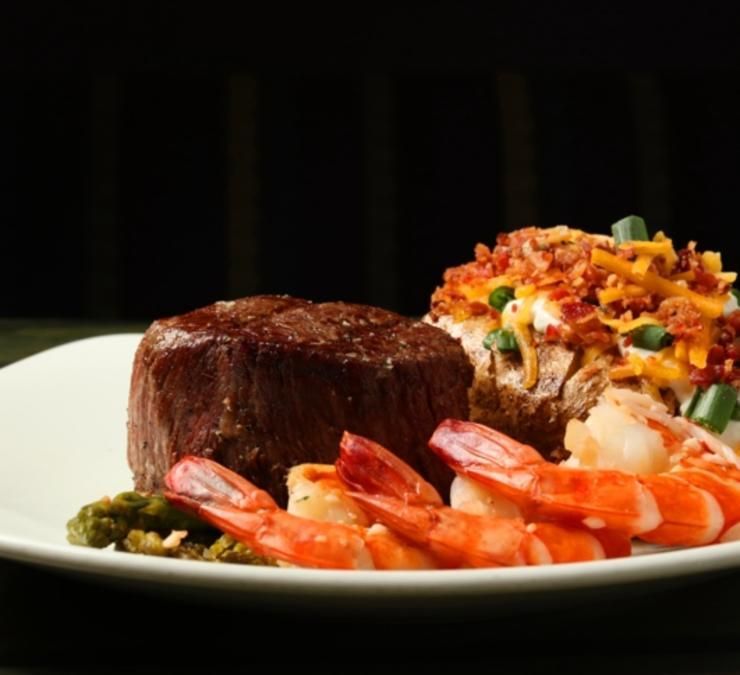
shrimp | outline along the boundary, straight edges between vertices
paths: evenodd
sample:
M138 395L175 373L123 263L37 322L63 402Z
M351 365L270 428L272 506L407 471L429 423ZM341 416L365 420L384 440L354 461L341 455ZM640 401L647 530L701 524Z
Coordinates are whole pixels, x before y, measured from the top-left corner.
M665 405L644 394L627 389L607 388L597 404L591 409L585 423L573 418L568 422L564 443L571 456L564 464L575 466L589 466L599 468L617 468L637 473L660 473L668 470L688 452L708 452L717 462L740 468L740 460L733 450L716 436L686 418L671 416Z
M353 526L339 522L328 522L297 516L279 508L270 495L239 475L213 461L204 458L186 457L172 467L164 479L166 484L165 497L175 505L186 509L250 547L257 554L304 567L343 569L405 569L426 568L438 566L432 556L402 541L382 528Z
M401 540L387 528L371 519L352 498L343 483L338 479L335 467L331 465L313 464L302 464L290 468L287 479L289 498L287 509L289 513L302 518L326 522L342 523L353 526L363 532L365 543L371 554L376 568L389 569L433 569L441 565L428 551Z
M536 450L492 429L470 422L447 420L440 424L430 440L430 448L458 473L476 481L514 503L529 518L542 518L581 523L595 530L606 527L649 542L672 546L697 546L740 536L740 473L734 453L717 439L686 420L672 418L654 404L644 402L640 395L630 391L625 394L611 392L611 396L633 411L636 419L642 416L646 425L659 431L670 447L669 460L672 467L669 471L655 474L637 474L614 469L593 469L551 464L545 461Z
M630 555L629 539L607 531L592 533L581 527L573 527L551 523L525 523L523 519L474 514L444 506L436 490L412 469L389 451L373 441L345 432L340 443L340 456L336 463L337 476L352 491L348 494L367 513L402 536L431 551L450 567L482 567L496 565L544 564Z

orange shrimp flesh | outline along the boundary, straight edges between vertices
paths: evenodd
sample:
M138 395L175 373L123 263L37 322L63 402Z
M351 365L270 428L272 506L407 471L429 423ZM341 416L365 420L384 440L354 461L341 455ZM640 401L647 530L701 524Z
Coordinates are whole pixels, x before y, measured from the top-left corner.
M410 546L382 527L363 528L336 522L326 522L297 516L280 509L270 496L239 475L211 460L194 457L186 457L172 467L165 478L167 499L177 506L194 512L197 516L250 547L257 554L304 567L339 569L423 569L435 567L435 562L429 555Z
M271 497L248 481L220 465L204 458L186 457L172 467L165 478L166 486L165 497L177 506L193 512L199 517L247 545L257 554L308 567L352 569L373 567L371 557L367 551L363 539L352 527L336 523L328 523L299 518L279 509Z
M338 478L334 465L308 464L294 466L290 471L287 479L289 495L288 512L305 519L343 523L354 526L362 535L366 546L371 555L376 569L432 569L440 567L440 563L431 553L400 538L392 531L380 524L375 524L351 497L346 487Z
M475 516L446 507L427 507L410 505L396 498L350 492L351 496L360 504L363 509L392 530L421 546L427 547L450 567L486 567L508 565L521 565L531 562L545 563L550 561L545 554L538 556L529 547L534 545L521 520L490 519L487 523L483 517Z
M701 545L717 540L727 523L714 491L707 488L685 471L679 469L666 474L638 475L616 470L581 469L549 464L535 450L485 426L456 420L447 420L440 424L430 440L430 448L454 470L500 493L518 505L527 516L568 521L579 521L595 530L604 527L655 543L686 546Z
M338 477L353 489L349 494L364 510L395 532L430 550L449 566L480 567L498 565L537 564L586 560L630 555L631 550L628 538L621 534L605 531L597 535L583 528L551 523L526 523L521 519L472 514L444 506L433 487L401 460L379 444L359 436L345 433L340 444L340 456L336 463Z

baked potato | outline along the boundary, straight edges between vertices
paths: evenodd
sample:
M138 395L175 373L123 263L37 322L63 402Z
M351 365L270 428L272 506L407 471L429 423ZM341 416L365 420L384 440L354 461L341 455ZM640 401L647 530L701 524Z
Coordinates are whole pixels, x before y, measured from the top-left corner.
M427 320L460 340L476 371L469 397L471 419L499 429L555 459L563 457L563 439L569 419L584 419L609 384L643 391L666 404L674 414L693 414L692 403L711 388L722 387L726 398L740 383L738 332L740 327L737 297L732 287L737 274L723 271L719 253L698 251L693 241L679 251L661 231L649 240L643 221L633 215L613 225L614 236L591 234L565 226L546 228L529 227L499 236L493 249L478 243L474 261L446 270L443 285L435 290ZM730 445L740 445L740 421L732 410L729 418L707 424Z

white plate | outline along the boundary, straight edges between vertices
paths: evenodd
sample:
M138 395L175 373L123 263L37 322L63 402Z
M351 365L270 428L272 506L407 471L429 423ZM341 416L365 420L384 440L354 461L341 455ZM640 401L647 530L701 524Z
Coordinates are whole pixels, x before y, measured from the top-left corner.
M131 488L131 476L125 459L126 409L131 363L140 335L117 335L87 339L61 346L0 369L0 556L58 569L108 583L133 583L154 590L199 595L222 601L277 606L334 608L355 611L401 606L407 609L444 606L447 611L479 607L490 611L573 600L593 590L623 592L642 583L683 582L711 572L740 568L740 541L690 550L659 552L625 559L527 568L414 572L359 572L266 568L163 559L71 546L65 541L65 523L84 503Z

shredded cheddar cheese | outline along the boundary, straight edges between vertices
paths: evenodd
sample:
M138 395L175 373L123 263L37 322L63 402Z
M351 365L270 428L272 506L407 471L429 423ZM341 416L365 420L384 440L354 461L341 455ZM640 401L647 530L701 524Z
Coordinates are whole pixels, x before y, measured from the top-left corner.
M524 379L522 384L525 389L531 389L537 383L538 375L538 362L536 350L528 326L514 322L512 329L522 356L524 372Z
M672 240L667 237L661 230L653 238L654 242L662 243L667 242L670 246L669 250L664 253L662 257L665 262L664 266L664 270L666 273L670 272L678 261L678 257L673 246Z
M652 272L646 272L643 278L632 273L632 264L602 249L597 249L592 250L591 262L595 265L603 268L642 286L647 290L666 297L678 296L688 298L702 314L709 318L716 318L722 315L723 303L712 298L706 297L668 280Z
M695 278L695 273L692 271L687 271L668 277L669 280L674 282L681 281L693 281Z
M710 251L706 251L702 253L702 261L706 270L712 273L718 273L722 271L721 253Z
M533 284L526 284L528 285L521 286L515 289L515 297L519 299L519 298L523 298L528 297L536 293L537 287Z
M653 257L660 255L667 255L674 251L671 240L666 239L662 241L632 241L619 245L623 249L627 248L634 251L638 255L647 255Z
M708 353L712 342L712 326L710 321L704 319L701 333L696 340L691 343L688 350L689 363L696 368L705 368L707 364Z
M632 273L641 278L642 278L648 270L650 266L653 261L654 256L646 254L639 254L636 259L632 266Z
M599 320L604 324L614 329L620 334L628 333L637 328L647 325L660 325L660 322L655 318L647 316L643 316L630 321L623 321L619 319L609 319L599 314Z
M661 363L661 359L654 357L650 357L644 359L635 354L630 354L627 358L627 364L616 366L610 369L609 375L610 379L615 380L646 376L654 383L660 385L665 385L670 382L681 378L685 376L685 371L677 364L673 364Z
M647 295L647 291L640 286L628 284L622 287L613 287L604 289L598 293L599 302L603 305L607 305L613 302L626 298L641 297Z

